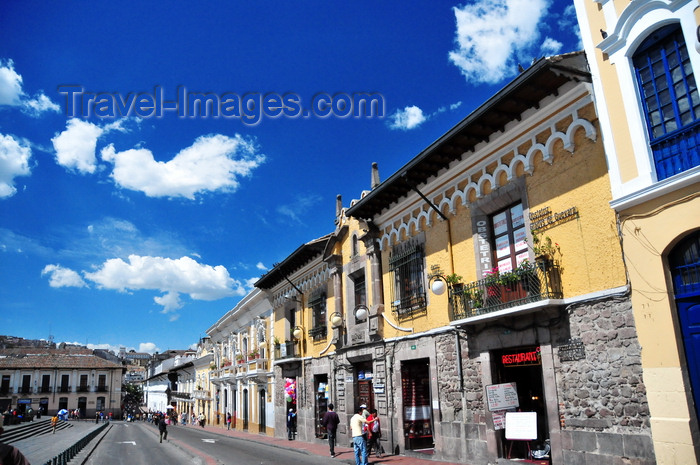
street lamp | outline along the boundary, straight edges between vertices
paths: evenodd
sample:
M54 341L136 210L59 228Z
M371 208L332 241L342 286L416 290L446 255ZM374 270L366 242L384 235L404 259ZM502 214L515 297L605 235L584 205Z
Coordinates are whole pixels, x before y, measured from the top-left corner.
M295 339L299 340L302 338L303 334L303 328L300 326L295 326L292 331L292 335Z

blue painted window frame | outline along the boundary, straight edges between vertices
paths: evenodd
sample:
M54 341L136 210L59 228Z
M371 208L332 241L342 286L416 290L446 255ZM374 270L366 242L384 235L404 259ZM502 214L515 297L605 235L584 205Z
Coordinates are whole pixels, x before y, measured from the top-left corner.
M680 25L674 24L662 28L651 34L640 46L633 56L633 63L639 92L645 116L658 181L662 180L700 165L700 95L695 80L688 52Z

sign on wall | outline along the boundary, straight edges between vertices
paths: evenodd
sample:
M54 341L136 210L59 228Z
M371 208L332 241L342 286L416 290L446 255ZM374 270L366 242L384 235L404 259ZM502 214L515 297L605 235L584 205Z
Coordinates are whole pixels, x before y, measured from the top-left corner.
M508 440L537 440L537 412L507 412L505 423L506 427L505 436Z

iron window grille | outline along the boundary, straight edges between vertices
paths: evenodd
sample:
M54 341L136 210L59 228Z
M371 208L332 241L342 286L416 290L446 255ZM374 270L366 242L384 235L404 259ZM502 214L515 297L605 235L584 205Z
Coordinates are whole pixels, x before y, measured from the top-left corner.
M315 340L322 339L327 336L326 311L326 298L325 293L319 293L311 298L308 304L312 311L312 329L309 330L309 336Z
M426 297L424 283L424 251L422 245L410 243L394 247L389 258L390 271L393 275L392 280L392 309L400 319L411 317L426 311Z
M685 41L679 25L670 25L658 30L643 42L633 57L635 72L644 111L658 180L662 180L700 165L700 99Z

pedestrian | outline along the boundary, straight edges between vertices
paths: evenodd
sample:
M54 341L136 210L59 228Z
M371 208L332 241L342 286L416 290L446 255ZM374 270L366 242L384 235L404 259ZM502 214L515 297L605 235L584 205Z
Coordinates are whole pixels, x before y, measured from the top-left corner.
M287 415L287 426L288 440L293 440L296 433L296 421L297 423L296 413L293 408L290 408Z
M206 419L205 415L202 413L201 412L198 418L200 426L203 428L205 427L205 423Z
M374 447L377 458L381 458L383 449L380 439L381 437L381 423L376 409L370 409L370 415L367 420L374 420L370 425L368 429L369 431L368 436L367 451L368 457L371 456L372 450Z
M228 413L226 415L226 424L227 430L230 430L231 424L231 415L232 414Z
M58 417L58 413L51 418L51 420L52 434L56 434L55 433L59 418Z
M330 454L332 458L336 456L335 451L335 443L337 427L340 421L338 414L334 410L334 405L330 403L327 411L322 418L321 423L326 429L328 436Z
M363 412L366 408L363 403L363 406L358 407L355 414L350 421L351 432L356 465L368 465L368 459L366 443L364 435L364 426L373 422L373 420L368 420L363 416Z
M6 444L0 443L0 464L7 465L30 465L29 461L26 458L16 447ZM0 424L0 437L4 431L3 427Z
M167 436L168 434L167 429L167 425L165 419L166 418L161 418L158 422L158 427L160 435L160 443L162 443L164 438L167 442Z

